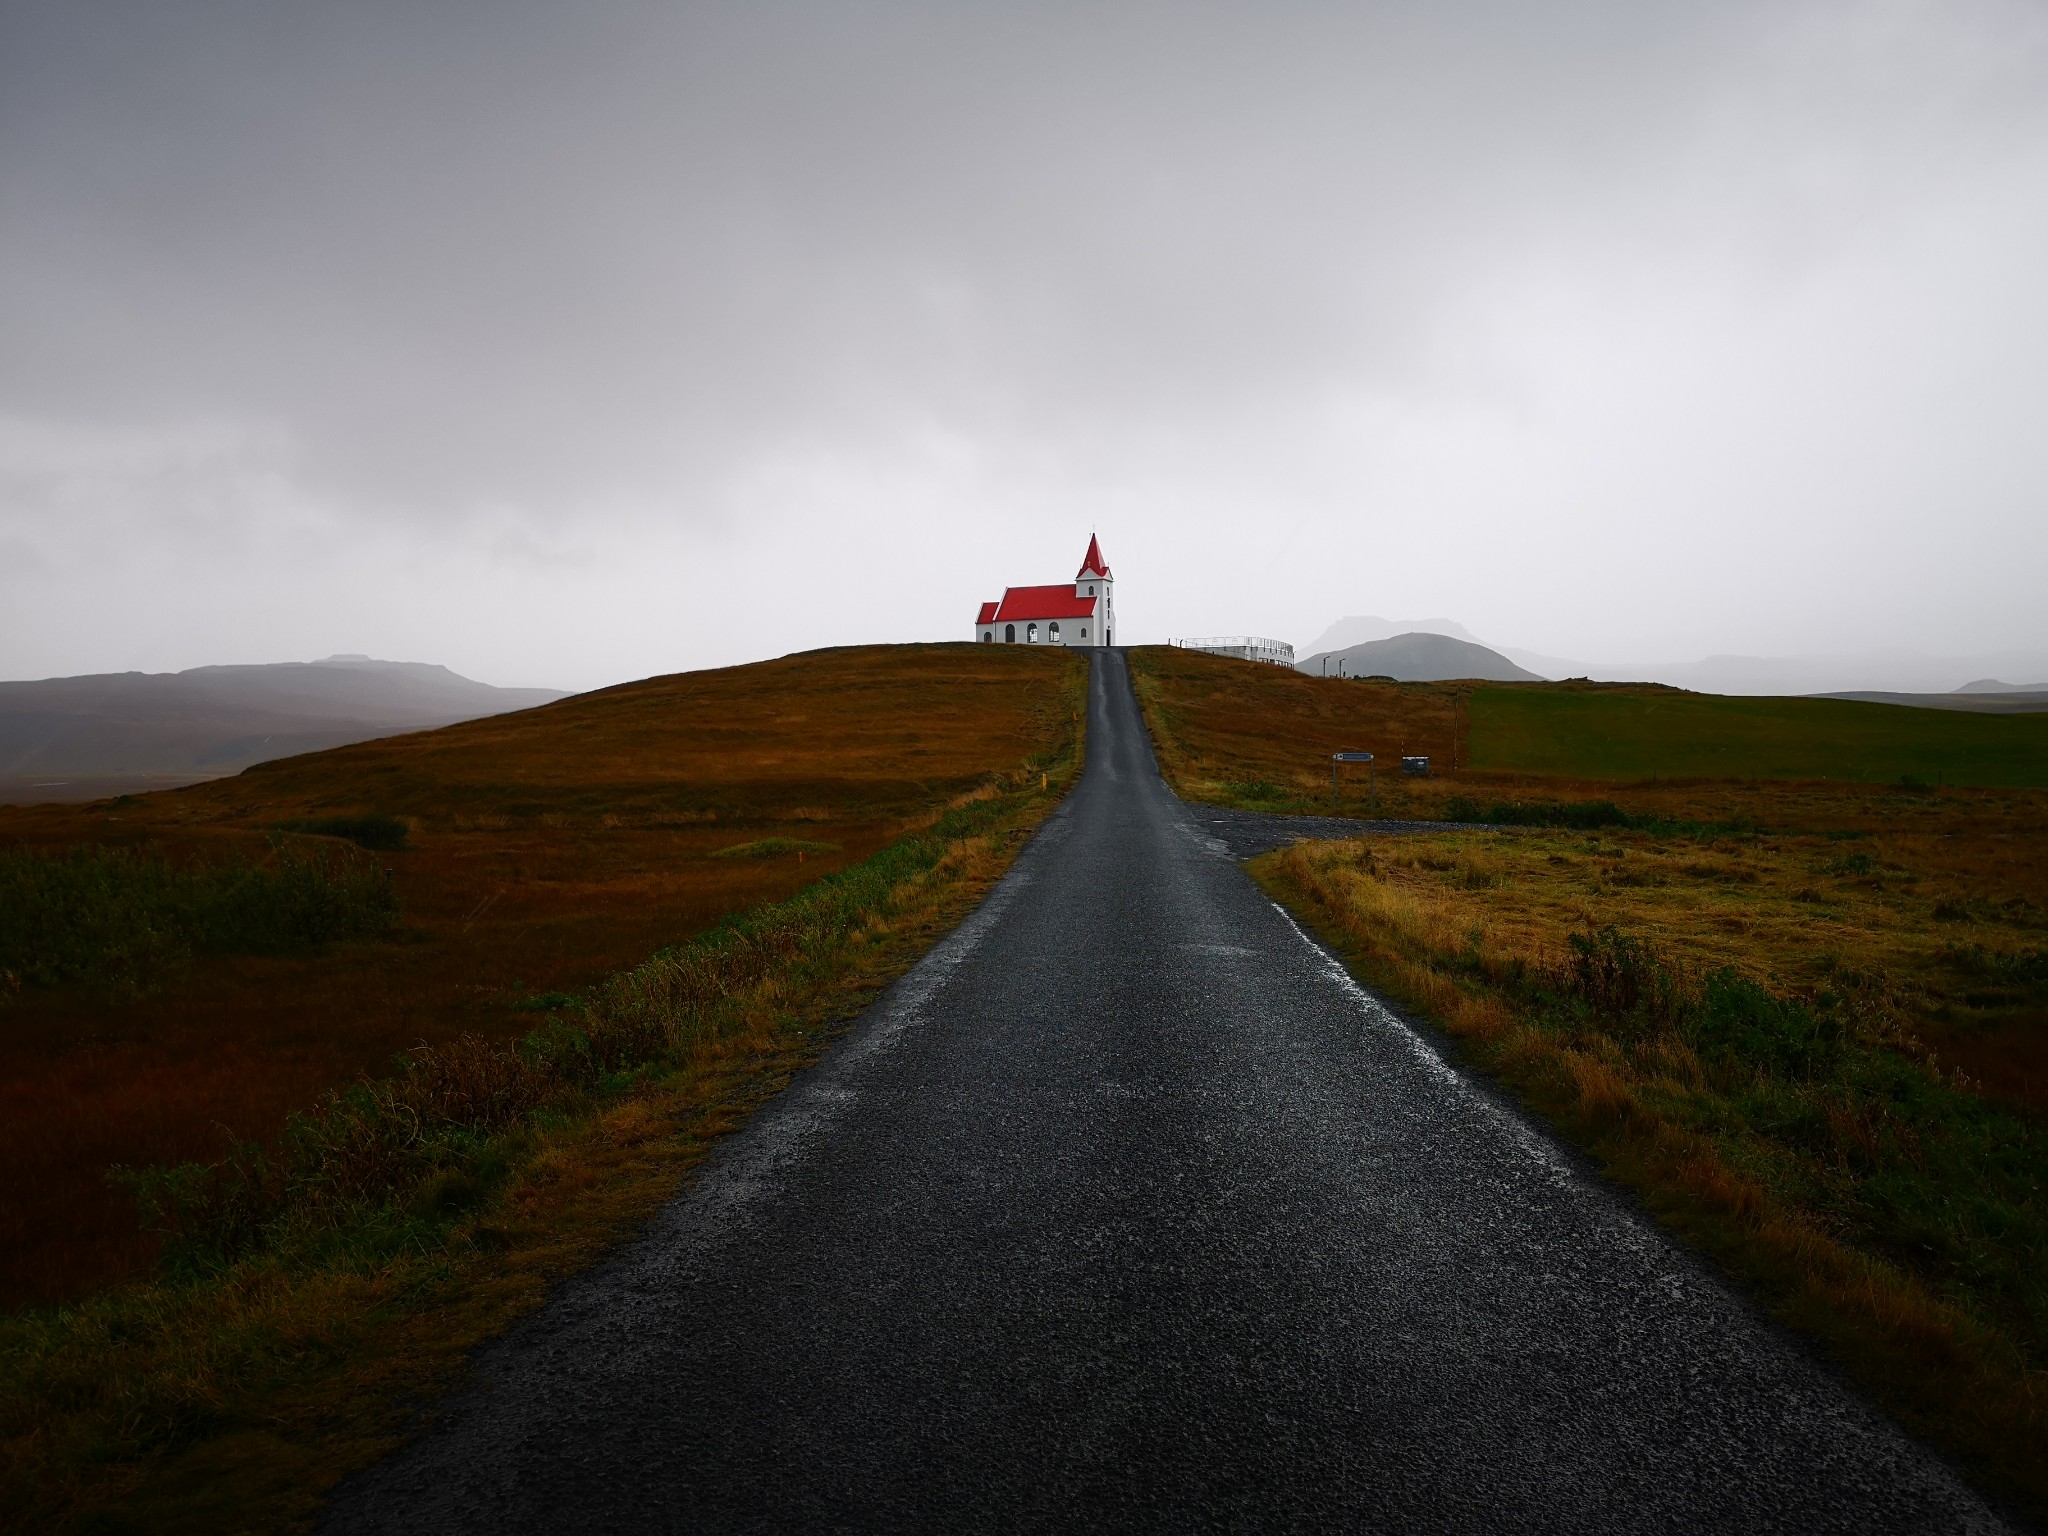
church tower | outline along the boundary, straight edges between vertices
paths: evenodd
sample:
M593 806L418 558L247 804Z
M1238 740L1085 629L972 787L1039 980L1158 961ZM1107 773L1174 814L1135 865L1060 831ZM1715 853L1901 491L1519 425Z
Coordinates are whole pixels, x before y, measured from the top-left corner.
M1091 533L1090 542L1075 583L1076 599L1101 598L1095 617L1100 627L1100 637L1095 643L1103 645L1113 644L1115 623L1113 608L1113 580L1110 570L1100 552L1096 536Z

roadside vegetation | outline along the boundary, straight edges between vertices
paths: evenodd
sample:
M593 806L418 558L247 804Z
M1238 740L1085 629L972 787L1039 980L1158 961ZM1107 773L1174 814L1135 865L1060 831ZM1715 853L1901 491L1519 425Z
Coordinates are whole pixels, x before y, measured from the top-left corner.
M1934 916L1951 898L1926 884L1887 841L1765 836L1663 839L1631 832L1513 831L1294 845L1256 866L1266 887L1334 943L1361 977L1448 1030L1469 1056L1594 1154L1671 1226L1753 1286L1785 1320L1818 1337L1873 1394L1920 1434L1965 1456L1997 1487L2047 1510L2048 1361L2048 1081L2038 1045L2048 1020L2048 924L2032 901L1993 904L1983 918Z
M663 925L672 937L609 969L536 964L530 949L547 904L520 903L506 945L467 941L503 902L451 903L415 868L397 940L356 941L263 980L281 1016L294 989L347 968L460 976L489 1006L449 1008L440 1028L267 1114L270 1100L246 1094L243 1122L192 1158L117 1157L116 1191L148 1245L147 1267L0 1320L0 1521L54 1527L89 1516L100 1528L195 1529L276 1525L304 1515L322 1486L391 1445L407 1409L451 1380L468 1348L544 1298L546 1289L653 1211L710 1143L819 1050L845 1019L975 902L1077 770L1083 666L1067 654L959 646L826 653L753 668L614 690L638 740L607 762L607 705L586 707L565 735L552 707L495 725L495 759L510 778L525 764L581 786L631 778L635 763L666 769L657 816L686 828L641 825L646 862L679 865L666 881L618 881L604 856L588 860L616 921L636 934ZM442 868L460 874L464 817L478 812L445 758L454 729L370 746L373 763L335 763L360 747L274 766L303 803L309 785L361 783L380 761L398 770L377 785L412 832L413 858L455 844ZM829 735L783 784L733 768L733 737L705 752L692 729L732 705ZM241 778L142 802L157 827L222 816L236 826L272 826L303 806ZM553 868L563 871L593 828L528 784L525 804L483 835L559 833ZM123 1005L134 1036L151 1013L237 983L203 958L159 994ZM798 732L763 729L748 755L767 758ZM39 1088L54 1097L83 1072L48 1068ZM423 779L439 774L451 808L437 814ZM774 827L831 828L832 841L775 834ZM522 957L511 978L486 968L510 949ZM266 1042L245 1038L221 1044L260 1059ZM583 751L587 776L551 754Z
M1254 874L1372 985L1454 1037L1462 1053L1599 1160L1675 1232L1713 1257L1783 1320L1813 1337L1889 1411L2039 1518L2048 1517L2048 961L2048 793L2028 787L1941 787L1922 775L1775 779L1749 761L1732 776L1625 780L1500 768L1448 772L1440 759L1427 780L1379 780L1380 814L1482 824L1486 829L1296 845L1254 862ZM1447 731L1452 686L1329 682L1216 658L1140 651L1133 664L1161 765L1184 796L1254 809L1329 810L1328 751L1394 751L1434 706ZM1860 705L1896 717L1903 742L1950 729L1967 742L1986 718ZM1477 762L1502 759L1483 691L1468 699ZM1364 784L1341 788L1336 809L1366 814Z

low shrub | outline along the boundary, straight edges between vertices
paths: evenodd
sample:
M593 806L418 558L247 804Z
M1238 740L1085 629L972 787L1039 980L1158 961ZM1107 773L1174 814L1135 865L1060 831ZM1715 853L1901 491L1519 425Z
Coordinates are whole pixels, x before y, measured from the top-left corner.
M1594 931L1572 933L1568 940L1571 954L1549 977L1552 987L1581 1003L1597 1017L1615 1023L1671 1024L1685 1011L1690 999L1679 970L1646 941L1609 925Z
M2038 947L2020 951L2004 951L1993 949L1979 943L1961 944L1949 943L1939 952L1945 962L1969 975L1989 979L1995 983L2015 986L2039 991L2048 990L2048 950Z
M1746 819L1712 822L1670 818L1648 813L1632 815L1610 800L1571 801L1499 802L1487 806L1468 795L1458 794L1444 802L1439 816L1441 820L1474 825L1534 827L1592 831L1611 829L1635 830L1661 837L1679 836L1700 837L1738 836L1759 834L1765 829Z
M1834 1066L1845 1035L1842 1000L1833 994L1812 1000L1779 994L1728 966L1694 974L1643 938L1609 925L1568 935L1569 955L1558 965L1537 973L1538 986L1623 1038L1661 1030L1679 1038L1705 1061L1747 1074L1759 1073L1798 1083L1824 1075Z
M1702 1058L1793 1081L1805 1081L1823 1076L1834 1066L1844 1031L1837 1011L1795 998L1781 996L1727 967L1707 973L1685 1031Z
M349 852L298 848L277 839L265 861L180 866L158 851L82 846L56 857L23 850L0 855L0 973L11 988L79 984L105 996L130 996L152 989L182 969L195 954L282 954L388 931L398 916L396 894L383 871Z
M1264 779L1247 781L1233 781L1224 786L1226 793L1239 800L1258 802L1266 802L1291 798L1290 792L1282 786Z
M1565 828L1583 830L1630 827L1635 824L1632 818L1612 801L1554 802L1503 802L1487 807L1468 796L1458 794L1445 803L1442 815L1444 820L1478 824Z

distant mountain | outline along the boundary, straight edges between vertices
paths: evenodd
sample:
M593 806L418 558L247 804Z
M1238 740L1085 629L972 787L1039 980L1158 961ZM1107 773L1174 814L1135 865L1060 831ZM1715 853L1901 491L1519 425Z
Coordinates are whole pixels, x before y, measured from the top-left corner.
M1966 683L1952 691L1958 694L2048 694L2048 682L2032 684L2013 684L1990 678L1985 678Z
M1416 632L1442 635L1476 644L1480 643L1477 637L1456 621L1445 618L1402 620L1390 620L1374 616L1351 616L1339 620L1328 628L1309 649L1312 654L1334 653L1359 644L1388 639Z
M1485 646L1436 633L1413 632L1313 654L1297 663L1298 670L1315 675L1386 676L1401 681L1431 681L1471 678L1499 681L1538 681L1542 679Z
M122 673L0 683L0 799L73 799L81 791L133 780L136 787L224 776L265 760L542 705L566 695L554 690L495 687L462 677L442 666L339 655L318 662L200 667L173 674Z

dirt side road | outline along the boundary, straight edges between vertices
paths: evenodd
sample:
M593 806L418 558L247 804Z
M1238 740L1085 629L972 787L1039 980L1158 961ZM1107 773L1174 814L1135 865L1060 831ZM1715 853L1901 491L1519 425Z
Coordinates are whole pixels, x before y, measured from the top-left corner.
M667 1531L1010 1528L1875 1531L1998 1529L1998 1521L1940 1464L1863 1405L1515 1113L1467 1081L1315 947L1234 867L1230 846L1159 781L1118 653L1096 656L1086 776L987 903L742 1134L648 1233L482 1357L477 1383L420 1442L339 1490L327 1518L333 1531Z

